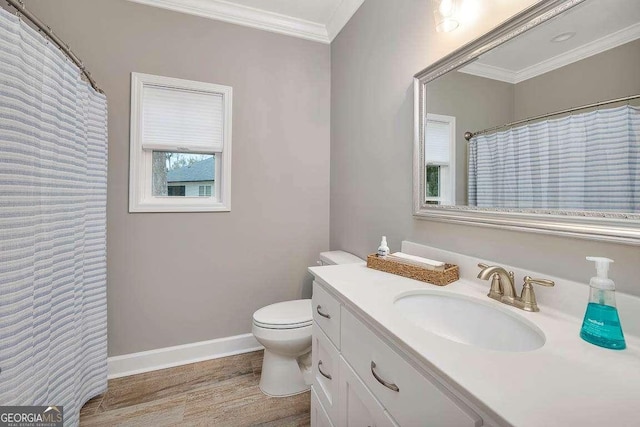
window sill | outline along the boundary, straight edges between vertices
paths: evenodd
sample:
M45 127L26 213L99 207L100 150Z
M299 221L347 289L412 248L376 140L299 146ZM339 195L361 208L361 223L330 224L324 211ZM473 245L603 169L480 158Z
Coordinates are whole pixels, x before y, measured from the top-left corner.
M231 208L229 203L190 203L185 200L179 200L180 203L166 203L152 202L130 203L129 213L163 213L214 212L230 212Z

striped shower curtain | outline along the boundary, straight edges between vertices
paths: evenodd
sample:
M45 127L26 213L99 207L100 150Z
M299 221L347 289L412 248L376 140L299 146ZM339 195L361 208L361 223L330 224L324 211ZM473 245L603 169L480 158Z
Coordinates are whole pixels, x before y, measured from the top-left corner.
M78 425L79 411L85 401L106 390L107 367L106 304L106 226L107 114L106 98L81 81L79 70L55 47L13 15L0 8L0 405L63 405L65 425Z
M562 210L640 212L640 109L629 105L584 113L513 128L506 131L473 137L469 145L469 206L484 207L544 209Z

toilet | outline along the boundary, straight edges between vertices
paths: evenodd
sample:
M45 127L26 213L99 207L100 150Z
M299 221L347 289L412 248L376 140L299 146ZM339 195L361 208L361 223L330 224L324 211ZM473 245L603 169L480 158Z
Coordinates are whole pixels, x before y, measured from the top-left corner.
M312 377L311 368L312 327L313 320L311 299L304 299L276 303L257 310L253 315L252 332L256 339L265 349L261 376L259 386L264 394L274 397L282 397L294 395L307 391L310 387ZM321 252L318 264L323 265L359 263L365 262L352 254L342 251Z

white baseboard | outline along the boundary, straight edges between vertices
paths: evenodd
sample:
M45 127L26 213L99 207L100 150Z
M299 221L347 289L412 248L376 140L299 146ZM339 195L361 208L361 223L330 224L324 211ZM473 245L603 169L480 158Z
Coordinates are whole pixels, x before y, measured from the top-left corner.
M170 347L112 357L108 357L108 378L111 379L183 365L213 359L255 351L264 349L250 332L249 334L240 335Z

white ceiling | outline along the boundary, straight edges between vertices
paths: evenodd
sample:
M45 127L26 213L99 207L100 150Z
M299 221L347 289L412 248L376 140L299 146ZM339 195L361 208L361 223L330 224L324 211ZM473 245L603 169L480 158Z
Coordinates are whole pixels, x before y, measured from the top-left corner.
M516 83L552 70L631 41L640 38L640 0L586 0L563 14L486 53L474 63L459 71L490 77L481 73L493 74L496 79ZM574 32L575 36L568 40L560 43L552 42L551 38L567 32Z
M349 20L365 0L128 0L134 2L237 24L329 44Z

